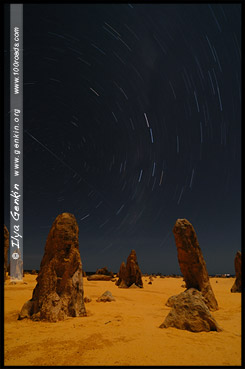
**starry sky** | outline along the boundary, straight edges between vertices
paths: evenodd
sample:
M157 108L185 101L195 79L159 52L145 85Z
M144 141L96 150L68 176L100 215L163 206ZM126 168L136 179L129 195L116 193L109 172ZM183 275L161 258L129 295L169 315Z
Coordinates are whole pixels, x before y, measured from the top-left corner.
M241 247L241 4L120 4L24 4L24 269L39 268L49 230L57 215L63 212L74 213L79 226L79 248L84 269L89 272L105 266L116 272L131 250L135 248L141 272L146 273L180 274L172 228L178 218L187 218L193 225L210 274L223 273L234 273L234 256ZM8 193L9 183L8 155L5 155L4 193ZM4 221L9 229L9 197L5 196ZM8 127L5 131L6 152L8 153Z

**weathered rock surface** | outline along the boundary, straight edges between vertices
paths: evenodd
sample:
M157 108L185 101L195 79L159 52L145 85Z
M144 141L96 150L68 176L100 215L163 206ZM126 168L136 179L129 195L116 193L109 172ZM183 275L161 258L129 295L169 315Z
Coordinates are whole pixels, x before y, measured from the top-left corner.
M140 288L134 283L128 288L133 288L131 289L135 288L133 289L138 288L136 289Z
M114 273L113 272L108 270L107 267L104 267L100 269L97 269L95 274L106 275L113 277L114 277Z
M120 267L118 275L118 279L115 284L118 286L123 285L125 285L125 288L127 288L127 286L125 282L127 278L127 272L125 262L122 262Z
M231 289L231 292L242 292L241 279L241 265L242 261L241 257L241 253L239 250L236 254L234 262L235 267L236 279Z
M187 289L194 288L200 291L205 298L205 302L209 309L213 311L218 309L218 304L211 287L205 261L202 254L194 229L192 225L188 220L184 219L178 219L175 224L173 231L177 248L179 265L185 281Z
M112 276L105 275L99 274L92 274L94 275L87 276L87 280L90 281L110 281L112 278Z
M127 260L126 267L128 274L127 278L128 277L126 282L128 286L130 286L134 283L139 287L143 287L142 276L137 260L137 258L135 250L132 250Z
M160 326L160 328L164 328L173 327L184 330L188 330L193 332L210 331L221 331L221 329L216 321L212 316L206 304L205 305L205 300L201 292L193 288L191 288L177 295L170 297L165 305L172 307L172 309L167 316L164 321Z
M67 317L85 316L86 312L83 297L84 293L83 289L82 266L79 250L79 243L78 239L79 229L74 215L69 213L63 213L58 215L53 224L47 238L44 255L41 262L40 269L37 278L37 284L33 291L32 299L23 306L23 310L19 316L20 320L23 315L29 316L34 320L47 320L53 322L65 319Z
M111 293L110 291L106 291L95 301L100 302L108 302L115 301L115 299Z
M124 280L122 280L120 284L117 286L120 288L129 288L126 284Z
M8 258L9 242L9 232L6 226L4 224L4 282L6 279L6 275L8 267Z
M125 288L130 287L134 282L137 287L143 287L142 276L137 260L136 254L135 250L132 250L127 259L127 261L126 266L124 262L123 262L120 267L119 274L119 278L115 285L119 286L121 288Z
M20 320L26 318L30 318L31 316L33 305L33 301L29 300L23 305L23 306L19 315L18 319Z

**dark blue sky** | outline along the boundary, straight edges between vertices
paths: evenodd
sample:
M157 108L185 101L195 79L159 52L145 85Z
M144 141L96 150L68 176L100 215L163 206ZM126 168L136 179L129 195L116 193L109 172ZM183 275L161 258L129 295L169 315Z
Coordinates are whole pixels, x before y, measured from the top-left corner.
M45 242L52 224L57 215L63 212L74 213L79 226L80 253L85 271L92 271L104 266L116 272L131 250L135 249L142 272L180 273L172 228L178 218L187 218L194 227L210 274L221 273L234 273L234 258L237 250L241 250L241 4L214 4L114 4L24 5L24 269L39 268L44 251ZM8 157L5 155L5 223L9 228L9 201L8 195L9 178ZM9 117L5 116L6 126Z

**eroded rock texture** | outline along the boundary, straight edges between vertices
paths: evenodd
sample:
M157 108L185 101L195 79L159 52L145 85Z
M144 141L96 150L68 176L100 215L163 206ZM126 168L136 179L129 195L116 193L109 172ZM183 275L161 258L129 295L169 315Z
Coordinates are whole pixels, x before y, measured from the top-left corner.
M8 257L9 241L9 232L6 226L4 224L4 282L6 279L6 275L8 267Z
M136 289L134 288L138 289L139 287L134 283L128 288L132 289Z
M231 289L231 292L242 292L241 281L241 265L242 261L241 257L241 253L239 250L236 254L234 262L235 267L236 279Z
M100 269L97 269L95 274L106 275L113 277L114 277L114 273L113 272L108 270L107 267L104 267Z
M128 287L125 282L125 281L127 278L127 272L125 262L122 262L122 263L119 270L118 276L118 280L116 281L116 285L120 287L121 288L126 288Z
M178 219L175 224L173 231L177 248L178 254L178 259L183 278L186 284L186 289L193 288L200 290L202 294L209 309L213 311L218 309L218 304L211 287L207 270L205 261L202 254L197 238L195 231L192 225L188 220L184 219Z
M87 280L90 281L111 281L112 277L112 276L100 274L92 274L94 275L87 276Z
M210 331L221 331L221 329L216 321L212 316L206 304L205 305L205 300L201 292L193 288L191 288L177 295L170 297L165 305L172 307L172 309L167 316L164 321L160 326L160 328L164 328L173 327L184 330L188 330L193 332Z
M110 291L106 291L95 301L100 302L110 302L115 301L115 299L111 293Z
M139 287L143 287L142 276L137 260L137 258L135 250L132 250L127 259L127 261L126 266L124 262L123 262L120 267L119 274L119 278L115 285L117 285L121 288L126 288L130 287L133 283L137 286Z
M22 311L19 316L20 320L23 316L30 317L34 320L42 319L54 322L65 319L67 317L85 316L86 313L83 296L84 297L82 271L82 265L79 250L79 243L78 239L79 229L74 215L69 213L64 213L57 216L51 228L46 242L44 255L40 266L40 270L37 277L37 284L33 291L32 299L23 306Z

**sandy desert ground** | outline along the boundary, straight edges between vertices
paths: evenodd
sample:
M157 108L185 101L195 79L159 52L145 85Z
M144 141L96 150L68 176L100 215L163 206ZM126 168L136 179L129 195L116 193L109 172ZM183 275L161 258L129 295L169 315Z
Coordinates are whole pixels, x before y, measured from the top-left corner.
M219 310L212 314L222 328L223 332L208 332L194 333L173 328L160 329L159 325L163 322L170 309L164 304L170 296L184 291L182 278L154 278L152 286L148 284L149 278L143 277L144 289L119 289L112 281L88 281L84 277L84 294L92 299L91 303L86 303L87 317L70 318L57 323L37 322L28 319L17 320L18 314L24 302L31 298L33 289L36 283L36 275L26 275L22 281L15 285L10 285L9 279L5 283L5 315L4 338L5 342L4 353L5 365L24 366L58 366L74 365L78 366L107 365L118 366L143 365L180 366L200 365L241 366L241 294L229 292L235 278L210 278L214 292L219 304ZM117 301L102 303L95 300L108 289Z

